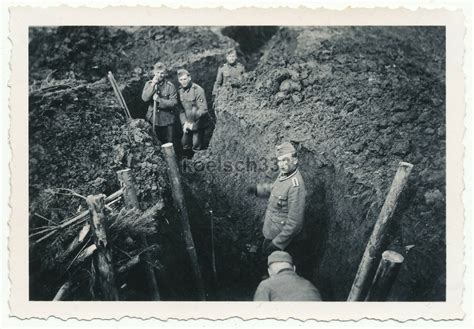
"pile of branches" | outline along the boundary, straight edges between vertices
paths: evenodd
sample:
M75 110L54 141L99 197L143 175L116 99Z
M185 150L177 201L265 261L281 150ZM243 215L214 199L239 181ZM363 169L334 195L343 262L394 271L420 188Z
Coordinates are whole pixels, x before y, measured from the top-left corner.
M32 217L46 222L47 224L30 228L30 255L42 255L36 271L42 273L50 272L55 274L48 284L47 291L45 295L55 300L92 300L96 299L94 292L94 268L91 260L98 247L93 243L90 221L91 215L89 210L84 210L73 216L60 220L52 220L37 213ZM161 202L144 211L135 208L127 209L123 201L123 188L116 192L106 197L104 210L105 220L104 226L107 232L107 240L112 250L115 273L120 277L141 262L147 262L158 271L162 271L162 265L152 256L153 262L143 257L145 252L159 252L159 247L156 243L152 243L146 247L141 243L141 238L146 237L151 241L156 241L157 225L156 218L165 205ZM81 198L85 201L85 197L69 189L60 188L46 191L55 196L73 196ZM126 286L126 282L120 282L121 287Z

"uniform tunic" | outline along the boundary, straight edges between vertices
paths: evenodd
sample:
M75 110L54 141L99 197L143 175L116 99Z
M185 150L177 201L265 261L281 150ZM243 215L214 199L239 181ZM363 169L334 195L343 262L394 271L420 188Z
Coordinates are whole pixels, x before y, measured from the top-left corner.
M289 175L280 175L273 184L257 184L257 196L264 196L270 195L265 215L263 227L263 234L266 239L272 240L273 244L282 250L284 250L301 230L303 226L305 206L306 190L302 177L298 169Z
M149 103L146 118L151 124L153 119L153 94L158 93L159 97L157 101L157 106L155 126L166 126L174 124L175 116L174 110L177 103L177 94L176 89L172 83L168 80L164 80L160 83L156 83L154 87L151 81L146 82L142 94L142 100Z
M193 82L190 87L186 88L180 87L179 90L179 100L182 106L182 109L180 113L180 119L182 126L186 122L192 123L192 131L196 131L202 127L202 120L201 119L208 111L206 99L204 89L198 85Z
M224 85L230 85L234 87L240 86L242 82L242 76L245 71L245 69L243 65L239 63L236 63L232 65L228 63L224 63L218 70L217 75L213 90L213 95L217 95L216 94L219 88Z
M299 276L291 269L284 269L260 283L254 295L254 301L322 301L320 293L316 287L309 281Z

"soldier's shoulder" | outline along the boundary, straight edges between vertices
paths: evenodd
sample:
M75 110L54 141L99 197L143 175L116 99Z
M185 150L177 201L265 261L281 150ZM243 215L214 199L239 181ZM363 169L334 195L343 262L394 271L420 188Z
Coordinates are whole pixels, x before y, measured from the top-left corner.
M244 65L242 63L238 62L237 65L237 67L242 68L244 68Z
M166 83L168 86L175 87L173 83L171 81L167 80L166 79Z
M204 91L204 89L199 85L195 83L193 83L192 88L193 88L199 91Z

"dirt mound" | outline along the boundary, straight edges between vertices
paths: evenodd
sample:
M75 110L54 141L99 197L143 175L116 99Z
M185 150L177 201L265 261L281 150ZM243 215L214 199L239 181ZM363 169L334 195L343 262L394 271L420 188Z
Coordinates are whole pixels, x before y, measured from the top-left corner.
M261 165L255 170L242 170L203 172L213 191L230 199L225 206L233 220L226 223L236 235L242 257L249 259L254 256L246 249L246 243L255 244L260 237L256 229L263 214L265 202L256 201L245 195L245 186L256 181L271 180L275 174L271 167L274 145L288 139L298 146L302 172L309 190L307 216L307 230L314 242L311 252L315 257L314 280L327 299L344 300L347 296L373 225L385 198L399 161L406 161L415 165L408 186L399 205L394 226L387 242L391 248L404 253L404 246L415 245L408 256L394 288L392 299L409 300L445 300L445 90L444 71L445 67L444 32L443 28L423 27L376 28L366 27L306 28L281 28L266 46L265 52L254 72L250 73L242 88L222 92L218 99L218 122L208 155L199 160L205 163L227 161L232 164L249 159ZM210 204L220 204L213 196Z

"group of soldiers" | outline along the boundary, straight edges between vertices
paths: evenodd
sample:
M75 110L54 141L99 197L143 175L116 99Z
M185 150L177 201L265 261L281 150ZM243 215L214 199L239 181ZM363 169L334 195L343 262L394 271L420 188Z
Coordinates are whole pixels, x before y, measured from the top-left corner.
M192 80L191 74L185 69L179 69L177 72L178 81L180 85L177 92L174 85L166 77L167 68L164 63L158 62L153 66L153 78L145 84L142 93L142 100L148 104L148 110L145 118L150 122L160 142L164 143L173 142L176 111L179 108L179 119L182 129L182 133L181 144L184 151L192 150L199 151L203 149L203 135L206 121L209 117L208 105L204 89ZM225 86L237 87L241 84L243 74L245 70L243 65L237 62L237 54L235 49L229 49L226 54L226 63L219 67L212 94L216 96L220 87Z
M263 225L262 255L266 259L269 277L260 283L254 296L254 301L320 301L321 297L318 290L313 284L296 273L296 268L301 268L304 264L303 255L306 254L303 230L306 195L306 188L298 166L296 150L290 142L286 142L276 147L277 162L280 173L275 182L249 186L247 192L252 195L269 198ZM143 101L150 103L146 117L155 130L160 141L164 143L173 142L175 118L175 109L179 108L179 118L183 133L181 141L183 151L189 150L198 151L202 149L203 121L209 114L204 88L193 82L189 72L183 68L177 71L179 86L178 93L173 84L166 77L166 66L162 63L156 63L153 70L154 78L145 84L142 95ZM222 86L239 87L243 81L244 66L237 62L237 55L235 49L230 49L226 55L227 62L219 67L212 94L216 95Z

